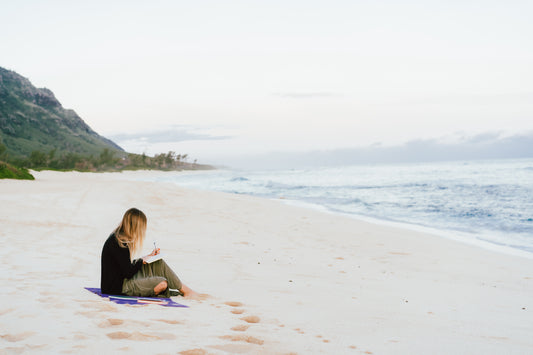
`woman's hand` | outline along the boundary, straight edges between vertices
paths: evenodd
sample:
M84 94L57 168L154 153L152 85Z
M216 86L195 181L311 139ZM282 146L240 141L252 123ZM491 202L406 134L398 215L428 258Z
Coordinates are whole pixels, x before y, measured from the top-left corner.
M149 254L147 255L150 256L154 256L159 254L160 253L160 249L158 248L156 249L155 249Z
M145 262L145 258L146 258L160 254L160 250L161 249L157 248L155 249L151 252L151 253L147 255L142 257L143 263L143 264L147 264L146 260Z

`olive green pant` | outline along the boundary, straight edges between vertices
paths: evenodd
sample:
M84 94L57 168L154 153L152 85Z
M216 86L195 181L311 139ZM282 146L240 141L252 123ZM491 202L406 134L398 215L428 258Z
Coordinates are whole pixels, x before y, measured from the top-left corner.
M168 288L181 290L182 284L179 278L169 266L161 259L151 263L143 264L142 268L131 278L123 280L122 293L129 296L135 296L148 297L155 296L154 289L157 285L163 281L166 281L168 285L167 289L158 295L160 296L169 297L171 294Z

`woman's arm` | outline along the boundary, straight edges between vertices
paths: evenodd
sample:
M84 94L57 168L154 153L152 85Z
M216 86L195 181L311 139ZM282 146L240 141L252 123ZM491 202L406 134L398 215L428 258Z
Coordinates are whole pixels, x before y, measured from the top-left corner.
M141 259L137 259L132 262L130 259L129 249L119 247L118 242L114 244L112 250L112 254L119 269L121 274L125 278L130 278L138 272L142 267L143 263Z
M125 278L130 278L134 276L142 267L143 263L143 259L135 259L133 263L129 261L129 256L128 259L122 258L121 257L118 261L119 267L121 271Z

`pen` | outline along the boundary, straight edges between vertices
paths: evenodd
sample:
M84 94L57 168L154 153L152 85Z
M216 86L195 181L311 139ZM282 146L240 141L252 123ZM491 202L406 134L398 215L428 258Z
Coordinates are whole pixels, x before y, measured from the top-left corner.
M154 246L154 251L158 250L157 249L155 241L153 242Z

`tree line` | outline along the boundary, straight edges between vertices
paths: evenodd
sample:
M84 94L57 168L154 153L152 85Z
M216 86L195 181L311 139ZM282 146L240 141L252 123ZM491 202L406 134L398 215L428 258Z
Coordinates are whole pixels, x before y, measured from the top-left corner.
M29 169L40 170L48 169L57 170L101 171L139 170L144 169L167 170L182 170L203 169L210 168L204 165L198 165L196 161L189 163L187 154L177 154L173 151L157 154L152 157L145 154L139 154L120 152L106 148L103 149L99 155L94 155L88 156L70 152L58 154L57 149L50 150L49 152L33 151L28 157L21 158L9 159L6 148L0 141L0 161L8 162L12 165Z

